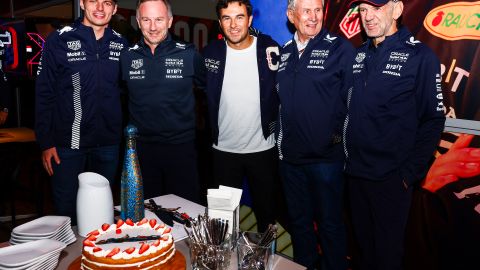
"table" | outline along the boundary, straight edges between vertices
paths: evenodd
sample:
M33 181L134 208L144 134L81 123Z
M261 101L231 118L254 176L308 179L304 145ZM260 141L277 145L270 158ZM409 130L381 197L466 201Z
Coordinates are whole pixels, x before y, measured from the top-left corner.
M194 216L199 212L204 212L205 207L186 200L177 196L171 194L154 198L156 203L165 207L170 207L181 206L181 211L185 211L188 214ZM61 270L67 269L71 262L80 256L82 248L83 237L77 235L77 241L63 250L60 259L59 264L56 269ZM274 270L297 270L306 269L306 268L292 261L280 254L276 254L274 261ZM191 270L190 259L190 252L186 240L180 240L175 243L176 249L180 251L185 256L187 263L187 270ZM236 257L232 255L232 265L236 265ZM145 217L149 218L152 213L147 212ZM178 229L175 225L173 232ZM76 228L74 226L74 232L77 232ZM196 213L188 213L192 211Z
M0 143L21 142L34 142L35 140L35 135L33 130L29 128L21 127L17 127L19 128L6 128L0 129Z

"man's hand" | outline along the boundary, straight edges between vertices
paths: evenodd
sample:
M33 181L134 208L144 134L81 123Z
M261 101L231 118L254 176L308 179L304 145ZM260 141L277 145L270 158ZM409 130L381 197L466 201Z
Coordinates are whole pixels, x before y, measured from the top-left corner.
M60 165L60 160L55 147L53 147L48 149L47 149L42 152L42 161L43 165L49 176L53 175L53 171L51 161L52 157L58 166L59 163Z
M432 192L434 192L446 185L452 182L456 181L460 178L469 178L480 174L480 148L470 148L468 147L475 135L460 135L451 147L448 152L438 157L432 165L422 186L424 188Z
M0 111L0 125L3 125L6 121L8 116L8 112Z

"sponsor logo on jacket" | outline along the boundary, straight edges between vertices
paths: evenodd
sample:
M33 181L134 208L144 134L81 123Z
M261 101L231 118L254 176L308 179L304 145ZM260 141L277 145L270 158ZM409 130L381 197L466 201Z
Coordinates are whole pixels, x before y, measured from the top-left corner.
M183 70L181 68L177 68L169 69L167 67L166 72L166 78L169 79L179 79L183 78Z
M397 52L391 52L390 54L389 61L394 62L403 62L403 63L407 62L407 61L409 57L409 53Z
M325 69L324 65L326 60L328 59L329 54L329 50L312 50L310 57L309 64L307 65L307 69ZM329 35L327 35L327 38L329 38ZM332 39L336 39L336 37Z
M68 63L69 62L85 61L87 53L83 50L79 50L82 48L80 40L75 40L77 41L67 41L67 46L71 51L70 51L66 53Z
M138 69L142 67L143 65L143 59L135 59L137 60L132 60L131 67L135 69Z
M109 49L112 50L122 50L124 47L125 46L121 43L119 43L111 41L109 45Z
M220 64L220 60L216 60L211 58L205 58L204 63L205 61L205 66L208 71L214 73L218 73Z
M144 69L140 69L142 66L143 68L143 59L134 59L133 61L132 59L131 67L135 70L130 70L129 72L129 76L130 80L146 79L145 78L145 73L146 73Z
M183 59L171 58L166 58L165 61L165 66L168 67L183 67L184 65L184 61Z
M353 74L362 72L364 65L364 63L363 62L366 57L366 53L364 52L358 52L355 58L356 63L354 63L352 69L353 67Z
M443 97L441 85L442 79L441 75L437 73L435 76L436 76L436 90L437 106L436 110L439 111L443 111L445 114L446 110L446 109L443 102Z
M75 40L77 41L67 41L67 47L71 50L77 51L77 50L81 49L81 44L80 40Z
M280 63L278 71L279 72L284 71L288 63L287 61L289 58L291 54L292 53L284 53L286 54L282 54L280 58L281 63Z

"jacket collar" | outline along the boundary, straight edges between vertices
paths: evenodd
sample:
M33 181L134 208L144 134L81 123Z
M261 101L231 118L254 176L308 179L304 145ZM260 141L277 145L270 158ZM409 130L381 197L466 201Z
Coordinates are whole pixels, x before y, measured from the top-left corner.
M155 55L156 55L167 46L171 43L172 39L170 33L167 33L167 35L165 39L156 46L155 51ZM143 48L143 50L148 50L150 53L151 51L150 46L145 43L144 37L142 37L140 41L138 43L139 46Z
M81 18L76 19L74 23L74 28L78 29L82 31L85 31L92 34L95 38L95 35L92 27L87 26L83 24L83 17L79 17ZM102 39L106 40L107 37L107 39L113 34L111 28L107 26L105 29Z
M389 48L398 44L404 40L408 38L408 36L412 36L410 32L406 27L402 26L393 35L389 36L386 37L385 40L378 44L377 48L376 49L373 43L373 39L369 38L368 41L368 48L373 50L383 48Z

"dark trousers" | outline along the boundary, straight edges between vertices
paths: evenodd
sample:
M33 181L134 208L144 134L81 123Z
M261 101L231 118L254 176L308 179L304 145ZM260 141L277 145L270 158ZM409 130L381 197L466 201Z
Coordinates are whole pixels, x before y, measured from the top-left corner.
M298 165L280 161L280 169L288 210L290 222L290 232L293 246L294 260L310 269L315 269L319 258L317 236L314 226L314 221L317 225L320 243L323 253L321 260L321 270L330 270L334 269L343 270L347 269L346 252L346 232L343 217L343 197L344 191L343 162L306 164Z
M349 197L352 215L352 222L355 236L360 248L360 253L357 262L361 270L398 270L403 269L402 262L404 251L404 241L406 224L411 203L412 193L412 188L405 189L401 177L394 177L385 181L378 182L365 179L347 176Z
M196 154L194 142L190 142L181 144L164 144L152 142L147 142L137 141L137 150L144 188L144 198L146 199L168 194L173 194L194 202L199 202L199 187L197 167Z
M274 148L268 150L254 153L241 154L225 152L213 149L214 178L217 185L223 185L241 189L244 177L247 178L250 193L252 198L253 208L257 221L258 232L264 232L269 224L275 224L276 212L276 191L279 187L278 168L278 160L275 146Z
M53 174L51 178L52 184L52 194L57 216L58 215L68 216L72 218L72 223L76 225L76 198L79 185L78 180L78 175L83 172L94 172L99 174L108 179L111 185L114 183L119 159L119 145L105 146L79 149L75 149L56 147L61 162L57 165L52 159Z

